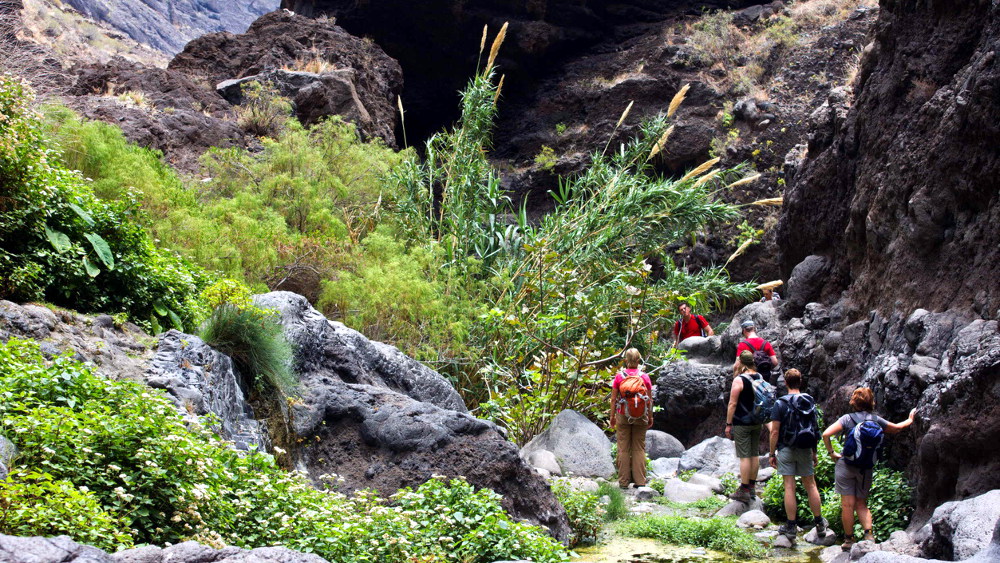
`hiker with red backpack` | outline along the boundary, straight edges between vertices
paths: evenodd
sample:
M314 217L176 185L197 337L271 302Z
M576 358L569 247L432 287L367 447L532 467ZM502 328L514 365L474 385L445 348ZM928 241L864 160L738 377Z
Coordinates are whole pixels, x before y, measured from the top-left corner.
M646 431L653 424L652 407L652 384L648 375L641 370L641 356L637 348L630 348L624 354L623 369L617 373L612 384L610 427L616 431L617 449L617 461L619 484L624 490L632 481L637 487L646 486L646 458L645 443Z
M845 533L845 540L841 548L849 552L855 541L853 533L856 512L864 533L863 540L874 541L872 516L867 504L873 477L873 469L878 457L884 434L895 434L910 426L914 421L916 409L911 410L907 419L899 423L892 423L872 413L875 405L872 389L863 387L855 390L849 403L854 412L843 416L825 430L822 437L829 455L835 462L835 490L842 498L842 522ZM842 453L835 452L831 443L831 437L841 433L845 439Z
M736 454L740 461L740 488L730 496L731 499L747 503L756 498L756 482L759 470L759 444L762 425L769 421L775 398L775 387L757 373L752 352L745 350L740 354L738 362L739 370L734 376L731 388L726 418L725 436L735 441Z
M677 306L682 318L676 321L673 328L674 342L673 346L675 347L682 341L692 336L714 336L714 331L712 327L702 315L695 315L691 313L691 306L687 303L682 303Z
M798 369L789 369L783 375L789 392L777 400L772 411L772 424L770 432L770 447L769 462L783 478L786 523L779 527L779 533L794 541L798 531L796 492L796 476L800 479L806 492L810 509L814 517L814 523L818 538L826 534L826 523L821 515L821 500L814 474L814 468L818 463L816 449L820 435L815 400L808 394L801 392L802 376Z
M773 384L774 382L771 377L772 369L778 365L778 360L772 345L766 340L757 335L755 323L752 319L745 319L741 324L743 339L737 346L736 357L733 368L734 376L739 370L739 356L744 351L748 351L753 355L755 362L755 370L765 379Z

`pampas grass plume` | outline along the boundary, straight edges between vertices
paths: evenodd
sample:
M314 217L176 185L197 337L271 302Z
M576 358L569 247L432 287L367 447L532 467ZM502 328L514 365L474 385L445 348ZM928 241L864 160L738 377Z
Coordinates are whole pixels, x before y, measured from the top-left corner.
M685 99L687 93L690 88L690 84L686 84L675 94L668 107L667 117L670 118L676 111Z
M716 157L700 165L688 173L678 181L678 183L683 182L690 179L698 176L715 166L720 160L720 157Z
M486 67L486 71L489 72L493 65L497 54L505 38L508 26L508 22L505 22L494 40L493 44L492 44Z

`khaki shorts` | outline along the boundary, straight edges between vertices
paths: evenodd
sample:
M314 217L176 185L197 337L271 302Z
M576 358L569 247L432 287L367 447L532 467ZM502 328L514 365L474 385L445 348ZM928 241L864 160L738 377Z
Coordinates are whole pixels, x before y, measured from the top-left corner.
M847 464L843 458L836 461L835 470L835 489L838 494L864 499L868 498L872 484L873 474L873 469L864 470Z
M785 447L777 450L777 471L779 475L786 476L810 476L814 474L813 457L813 449L806 449Z
M759 445L761 433L761 424L749 426L734 425L732 429L732 433L735 444L737 457L742 458L759 457Z

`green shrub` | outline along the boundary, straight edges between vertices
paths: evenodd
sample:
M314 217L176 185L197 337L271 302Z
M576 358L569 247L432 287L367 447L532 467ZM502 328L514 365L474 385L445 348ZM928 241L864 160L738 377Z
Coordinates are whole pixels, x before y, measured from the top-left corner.
M658 479L653 479L649 481L648 486L653 489L657 491L661 495L663 495L665 488L665 481Z
M774 519L783 521L786 517L784 506L784 488L782 476L775 473L773 477L768 481L761 496L767 513ZM822 498L825 491L834 487L834 472L835 462L827 455L821 453L818 457L818 463L814 470L815 479ZM797 519L805 521L811 521L813 517L808 504L808 497L798 478L796 484ZM839 440L832 440L835 451L841 451ZM822 515L832 521L831 517L823 510ZM823 428L821 419L819 428Z
M293 350L284 335L282 327L275 318L275 312L261 309L251 305L242 307L231 303L223 303L214 309L202 328L200 335L204 341L218 351L228 355L241 373L250 378L255 388L262 391L276 391L285 396L293 393L297 380L292 370Z
M617 530L622 534L627 536L657 539L666 543L693 545L721 551L740 558L764 558L768 552L753 536L737 527L735 518L722 518L698 519L674 516L651 515L626 519L617 524Z
M236 108L237 122L243 130L254 135L273 137L282 132L283 128L290 117L292 108L291 102L286 98L282 97L276 87L270 83L263 83L256 80L242 85L243 102Z
M140 225L140 213L131 197L115 203L99 200L79 176L59 165L41 138L37 116L29 108L31 93L21 84L7 75L0 77L0 120L6 125L0 129L0 297L20 301L40 300L86 312L126 313L138 323L155 330L164 324L182 328L195 326L205 313L195 297L208 280L203 272L170 253L157 248Z
M886 541L893 532L907 528L913 509L913 489L907 481L904 473L884 466L878 466L874 471L871 490L867 503L872 514L874 535L879 542ZM823 492L823 514L830 522L831 529L839 534L843 534L841 497L832 487ZM861 537L864 532L856 516L854 533L856 537Z
M500 559L526 559L548 563L569 559L564 549L539 528L512 521L501 508L499 495L487 489L477 491L465 481L434 479L413 490L406 489L385 500L368 491L351 498L312 487L303 474L281 470L270 455L237 453L208 433L188 427L167 397L136 382L104 380L91 367L64 356L46 363L37 343L14 338L0 345L0 430L20 449L19 463L50 474L28 486L16 478L0 489L0 514L7 531L68 531L76 538L112 550L141 543L164 544L193 539L204 543L249 548L276 544L343 562L426 561L489 562ZM27 512L23 504L40 490L46 491L54 505L33 503Z
M579 544L595 542L601 529L604 513L599 502L599 496L591 493L576 490L569 484L561 480L556 480L551 487L553 492L566 511L572 533L569 546L571 548Z
M111 551L132 546L132 540L119 518L103 510L100 503L90 491L78 489L72 483L62 480L54 480L50 475L16 470L10 473L5 481L0 481L0 533L23 536L45 536L68 535L75 541Z
M615 484L607 482L601 482L599 486L597 494L600 497L607 496L610 502L605 506L604 515L604 520L608 522L619 520L625 517L629 514L624 494L620 488Z

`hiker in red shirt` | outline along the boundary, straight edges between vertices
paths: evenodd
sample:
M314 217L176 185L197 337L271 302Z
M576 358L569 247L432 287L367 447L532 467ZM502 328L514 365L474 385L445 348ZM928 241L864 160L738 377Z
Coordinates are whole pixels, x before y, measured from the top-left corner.
M710 336L714 335L714 331L702 315L692 315L690 306L686 303L682 303L677 307L681 315L681 319L675 322L673 330L675 347L682 341L687 338L693 336Z
M779 364L775 351L770 343L756 334L754 320L746 319L741 324L743 340L739 342L736 352L736 360L733 367L734 375L738 371L740 364L740 353L745 350L754 355L757 372L766 380L771 381L771 369Z

